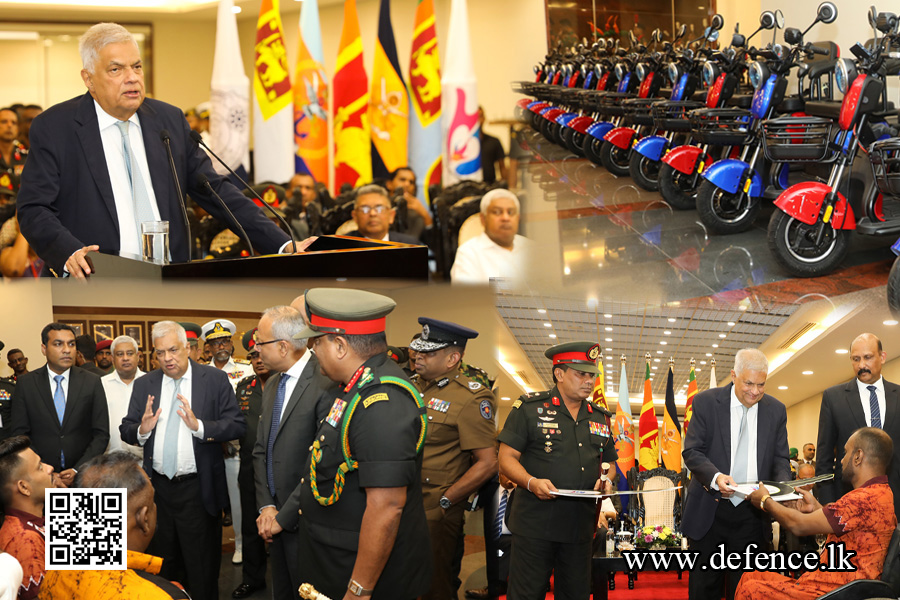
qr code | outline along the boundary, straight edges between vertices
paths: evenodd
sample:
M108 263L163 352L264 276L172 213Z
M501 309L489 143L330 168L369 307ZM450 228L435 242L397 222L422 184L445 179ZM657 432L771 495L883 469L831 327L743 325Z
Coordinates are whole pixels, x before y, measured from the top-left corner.
M46 570L122 570L126 568L126 490L122 488L100 488L80 489L46 489L45 494L45 566Z

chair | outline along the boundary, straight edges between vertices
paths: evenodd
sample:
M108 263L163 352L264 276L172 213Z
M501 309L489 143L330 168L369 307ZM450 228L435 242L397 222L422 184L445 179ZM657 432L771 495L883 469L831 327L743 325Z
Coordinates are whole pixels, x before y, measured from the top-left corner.
M683 496L680 490L671 490L637 495L632 498L629 508L632 518L639 527L651 526L655 527L659 525L667 526L674 531L680 530ZM629 484L632 489L648 492L673 488L683 484L684 469L681 473L663 468L656 468L646 471L632 470L629 474Z
M820 600L860 600L876 598L900 598L900 525L893 532L888 548L880 580L873 580L863 579L852 581L820 597Z
M471 215L464 221L459 230L457 245L459 246L463 244L467 241L482 234L485 231L481 221L480 213Z
M346 221L339 226L335 232L335 235L346 235L350 232L358 229L356 222L352 218L351 220Z

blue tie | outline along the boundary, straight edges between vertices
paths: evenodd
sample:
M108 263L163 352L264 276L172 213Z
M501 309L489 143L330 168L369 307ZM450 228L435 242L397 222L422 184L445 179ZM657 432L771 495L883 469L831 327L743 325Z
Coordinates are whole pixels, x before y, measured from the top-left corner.
M129 121L118 121L116 124L122 134L123 151L128 178L132 188L132 197L138 237L141 238L141 222L151 222L155 220L148 192L134 156L130 149Z
M167 417L167 423L164 435L163 454L162 466L164 475L171 479L175 477L177 473L178 459L178 440L181 418L177 413L179 405L179 401L177 397L180 391L181 378L174 381L174 389Z
M870 393L871 426L877 428L881 428L881 418L877 394L876 392L877 388L873 384L866 387Z
M509 491L503 487L499 502L498 509L493 528L493 539L498 539L501 537L504 518L507 506Z
M54 394L54 403L60 425L62 425L65 411L65 394L62 385L64 377L63 375L55 375L54 379L57 385ZM60 459L61 467L65 468L64 452L61 448Z
M278 429L285 399L286 389L286 383L290 377L283 373L280 378L276 394L267 446L266 465L268 487L273 499L275 496L275 485L272 456L274 447L275 439Z

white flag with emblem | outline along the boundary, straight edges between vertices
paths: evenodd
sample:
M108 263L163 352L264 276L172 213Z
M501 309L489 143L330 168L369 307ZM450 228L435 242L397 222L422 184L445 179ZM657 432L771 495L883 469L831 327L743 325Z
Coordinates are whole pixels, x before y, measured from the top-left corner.
M245 72L240 47L236 17L233 11L233 0L219 0L214 61L211 83L210 101L211 107L210 123L211 147L230 167L236 171L243 167L245 174L249 167L249 133L250 81ZM227 173L226 169L213 160L213 167L221 174Z

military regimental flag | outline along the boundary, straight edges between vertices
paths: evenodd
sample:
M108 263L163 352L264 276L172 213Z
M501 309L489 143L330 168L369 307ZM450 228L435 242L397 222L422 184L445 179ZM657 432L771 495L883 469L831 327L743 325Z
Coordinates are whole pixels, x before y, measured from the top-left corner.
M605 381L604 373L603 358L601 354L597 364L599 371L594 386L591 399L592 402L601 406L605 409L609 410L608 404L604 393Z
M408 151L409 165L415 173L419 184L417 194L429 210L431 201L427 194L429 186L441 183L442 172L441 161L442 152L441 135L441 78L433 0L420 0L417 5L409 70L409 93L411 109L410 114Z
M687 395L687 399L685 409L684 426L684 436L686 439L689 424L691 419L693 410L692 405L694 398L698 391L694 365L692 360L692 365L689 375Z
M378 36L376 43L368 114L371 128L372 147L373 176L387 178L389 173L408 164L407 153L409 122L409 100L399 63L392 25L390 19L390 0L381 0L379 13Z
M328 183L329 172L328 163L328 82L324 67L321 33L318 8L318 0L305 0L302 6L299 21L300 39L293 87L294 109L295 172L309 174L318 182Z
M715 368L715 360L712 360L711 363L710 376L710 380L709 389L714 389L712 388L718 387Z
M652 387L650 377L650 364L648 359L646 363L644 386L644 396L639 421L639 436L640 440L639 455L639 470L644 471L659 467L659 452L658 441L659 429L652 398Z
M279 0L262 0L258 19L255 52L254 97L254 181L288 181L294 173L293 106L293 97L279 8Z
M466 0L452 0L447 49L442 80L443 179L444 188L466 179L481 181L482 177L481 162L481 139L478 121L478 105L475 75L471 51Z
M675 402L673 383L674 376L673 367L670 363L668 372L661 444L662 463L665 468L677 472L681 472L682 437Z
M372 181L370 127L367 113L369 100L368 81L364 66L362 44L355 0L345 0L343 26L333 82L334 112L333 120L334 134L334 192L338 194L342 184L347 183L354 187Z
M615 445L618 456L616 466L619 475L618 486L619 491L628 489L627 474L635 465L635 455L634 432L624 357L620 369L621 373L618 394L618 403L614 426ZM626 509L629 496L625 495L621 497L624 511Z
M239 44L238 30L232 0L220 0L218 8L215 51L210 94L210 147L232 168L244 177L250 169L249 151L250 115L250 81L245 72ZM228 171L214 160L213 167L222 175Z

